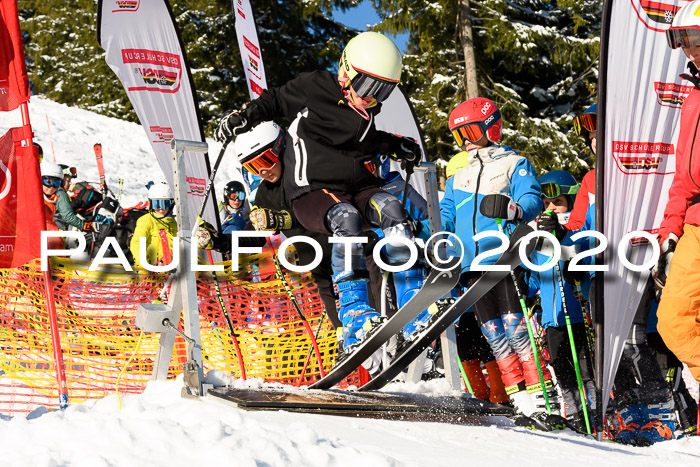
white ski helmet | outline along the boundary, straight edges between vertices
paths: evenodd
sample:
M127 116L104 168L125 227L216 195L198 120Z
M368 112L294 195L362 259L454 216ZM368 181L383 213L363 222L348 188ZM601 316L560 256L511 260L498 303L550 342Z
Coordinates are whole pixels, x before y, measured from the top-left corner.
M285 131L277 123L270 121L266 121L257 125L250 130L237 136L234 142L234 152L241 165L247 170L255 175L259 175L260 170L268 169L275 165L282 155L285 147Z
M686 48L692 47L700 43L700 0L695 0L684 6L676 12L671 26L666 32L667 41L669 46L673 49L681 47Z
M158 199L162 199L173 200L174 198L168 184L165 182L160 182L152 184L148 191L148 199L151 200Z
M378 103L386 99L400 80L402 67L402 56L396 45L387 37L379 33L370 31L361 33L349 41L342 53L340 61L340 74L345 73L355 91L360 97L374 96Z
M49 177L57 178L62 180L64 175L62 170L58 164L54 162L47 160L43 160L40 164L41 176L44 177L48 176Z

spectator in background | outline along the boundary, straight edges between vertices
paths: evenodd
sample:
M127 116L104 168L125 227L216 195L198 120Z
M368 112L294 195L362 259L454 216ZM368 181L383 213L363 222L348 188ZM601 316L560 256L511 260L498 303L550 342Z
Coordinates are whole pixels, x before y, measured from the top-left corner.
M222 224L222 233L227 234L236 231L245 230L248 216L246 212L247 210L245 205L246 193L243 184L237 181L229 181L224 189L224 210L226 216Z
M142 237L146 238L146 252L145 257L149 264L154 265L162 263L169 264L171 260L172 244L172 238L177 235L178 229L176 220L172 213L174 206L174 199L169 187L164 181L152 185L148 190L149 208L149 213L142 216L137 220L133 236L130 243L130 249L136 266L141 266L140 247L140 241Z
M55 163L47 160L41 162L40 167L42 178L42 187L43 191L45 220L46 223L45 230L50 231L58 231L59 229L54 220L54 216L56 209L56 203L58 199L57 192L62 181L63 175L59 166ZM48 238L48 247L51 249L64 249L63 240L59 238Z

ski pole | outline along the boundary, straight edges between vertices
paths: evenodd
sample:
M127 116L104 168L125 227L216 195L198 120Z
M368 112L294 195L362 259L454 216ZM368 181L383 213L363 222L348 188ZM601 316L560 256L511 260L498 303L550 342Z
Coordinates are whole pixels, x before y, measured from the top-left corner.
M275 253L273 247L272 257L278 275L289 298L292 303L295 310L302 321L307 332L311 340L311 344L316 354L320 372L321 378L325 377L322 360L316 339L311 329L309 322L303 314L302 310L287 281L276 253ZM297 386L301 385L302 379L304 375L306 367L303 367ZM272 245L268 237L268 244L272 249Z
M244 381L247 380L243 357L237 336L227 311L222 295L218 277L215 271L211 270L218 301L220 306L225 320L226 320L230 333L232 342L233 342L238 358L239 367L241 371L241 376ZM207 250L210 265L214 263L211 250Z
M213 183L215 177L224 154L227 147L231 140L229 139L224 142L216 161L211 173L209 179L205 188L204 198L201 205L200 209L195 222L192 229L193 237L199 225L202 220L202 216L209 198Z
M542 370L540 365L539 352L534 338L534 334L528 313L527 306L522 294L521 294L519 285L513 269L510 270L510 275L523 312L526 325L531 346L533 351L535 363L537 367L539 378L543 393L546 408L549 415L552 413L546 388ZM495 220L501 233L504 233L501 219L496 218Z
M592 434L591 430L587 405L587 399L585 396L584 390L576 348L567 305L566 303L565 292L562 276L561 269L558 261L555 262L555 267L562 303L562 307L564 314L572 355L582 407L584 414L586 424L587 434Z
M405 166L406 176L405 183L402 196L402 208L405 210L407 203L409 194L410 184L410 179L412 174L414 170L414 163L411 161L406 161L406 168Z
M471 395L474 395L474 392L471 386L467 375L462 362L460 358L458 358L458 362L460 371L468 391Z
M45 113L47 124L49 138L53 157L53 161L56 162L56 158L55 153L54 146L51 129L49 121L48 113Z
M117 200L120 204L121 202L121 198L123 193L123 189L124 179L122 178L118 178L118 191Z

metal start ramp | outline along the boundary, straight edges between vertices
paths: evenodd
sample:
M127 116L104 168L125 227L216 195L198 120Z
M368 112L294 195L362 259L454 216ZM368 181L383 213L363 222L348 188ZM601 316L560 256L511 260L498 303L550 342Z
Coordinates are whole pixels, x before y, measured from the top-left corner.
M287 411L292 412L394 420L424 421L466 424L512 426L513 422L508 418L514 415L511 408L477 399L464 397L438 396L434 397L422 395L369 392L361 393L330 390L300 390L286 391L275 389L252 389L218 388L207 391L208 396L223 403L247 410Z

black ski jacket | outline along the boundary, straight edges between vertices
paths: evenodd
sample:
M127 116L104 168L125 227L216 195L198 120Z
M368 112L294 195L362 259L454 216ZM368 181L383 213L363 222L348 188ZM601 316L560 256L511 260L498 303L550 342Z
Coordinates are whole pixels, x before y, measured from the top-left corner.
M261 96L250 103L246 111L248 117L253 124L264 121L286 119L292 122L288 129L287 141L284 157L284 187L289 200L293 200L310 191L325 188L353 193L365 188L379 185L380 181L364 167L363 161L379 154L390 154L396 152L400 143L400 137L375 129L374 116L382 109L380 104L368 110L370 121L364 119L348 105L336 76L326 70L304 73L280 87L264 91Z

